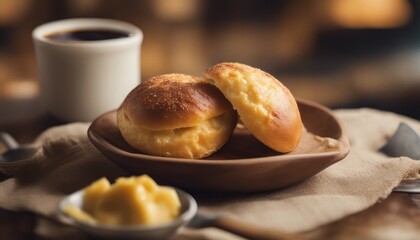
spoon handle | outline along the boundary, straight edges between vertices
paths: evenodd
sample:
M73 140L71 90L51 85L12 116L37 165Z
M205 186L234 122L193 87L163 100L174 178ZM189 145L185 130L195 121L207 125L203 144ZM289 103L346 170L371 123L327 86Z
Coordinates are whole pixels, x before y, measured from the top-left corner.
M15 149L19 147L19 144L17 142L9 133L5 132L0 132L0 140L6 147L6 148L10 150Z
M235 234L244 237L248 239L259 240L296 240L303 239L303 237L296 234L288 233L278 230L268 229L259 227L249 224L237 221L233 219L225 217L219 217L215 219L209 224L212 226Z

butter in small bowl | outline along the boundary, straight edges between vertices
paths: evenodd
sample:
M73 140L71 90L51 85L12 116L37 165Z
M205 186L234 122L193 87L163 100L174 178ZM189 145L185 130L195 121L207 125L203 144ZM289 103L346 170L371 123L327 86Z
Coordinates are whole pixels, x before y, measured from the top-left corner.
M157 236L157 240L164 234L169 235L174 234L179 227L187 223L195 214L197 210L197 205L194 199L188 194L178 189L166 186L160 186L152 179L146 175L136 177L118 178L112 186L106 178L101 178L83 189L66 197L60 204L60 212L66 223L78 227L82 230L93 235L104 237L133 237L146 236L151 239Z

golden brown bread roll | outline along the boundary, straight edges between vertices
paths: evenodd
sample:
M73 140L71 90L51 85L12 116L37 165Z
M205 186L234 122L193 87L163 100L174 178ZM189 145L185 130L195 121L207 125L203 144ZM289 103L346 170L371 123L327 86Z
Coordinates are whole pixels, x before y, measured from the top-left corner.
M274 150L281 152L289 152L296 148L300 140L303 127L298 107L295 99L288 89L279 81L269 74L261 70L243 64L235 63L220 63L207 69L205 73L206 80L215 85L225 96L231 103L238 113L245 126L250 130L253 135L263 143Z
M232 106L216 87L198 78L182 74L167 74L154 77L142 83L130 92L118 110L118 126L124 139L132 146L142 152L153 155L186 158L202 158L208 156L219 149L229 138L237 122L237 113L233 110Z

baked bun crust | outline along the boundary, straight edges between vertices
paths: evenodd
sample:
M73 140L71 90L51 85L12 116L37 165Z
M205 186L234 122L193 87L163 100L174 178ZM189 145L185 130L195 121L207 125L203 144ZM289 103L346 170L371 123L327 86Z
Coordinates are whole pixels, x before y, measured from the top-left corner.
M119 128L124 139L132 146L142 152L153 155L184 158L203 158L218 150L229 138L237 122L237 114L222 93L214 86L198 78L182 74L167 74L154 77L142 83L130 92L119 108L117 118Z
M267 146L279 152L289 152L296 148L300 140L303 127L298 107L296 101L290 91L279 81L269 74L261 70L243 64L235 63L221 63L211 67L206 70L205 75L207 81L215 85L226 97L237 111L243 123L251 132L254 136Z

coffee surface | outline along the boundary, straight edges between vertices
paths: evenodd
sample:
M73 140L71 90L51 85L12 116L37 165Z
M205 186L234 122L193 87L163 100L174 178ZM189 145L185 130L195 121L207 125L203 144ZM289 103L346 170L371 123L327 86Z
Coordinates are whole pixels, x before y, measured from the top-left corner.
M45 37L52 40L63 41L90 41L107 40L120 38L124 38L130 36L130 33L125 32L116 30L102 29L86 29L82 30L76 30L61 32L53 33Z

